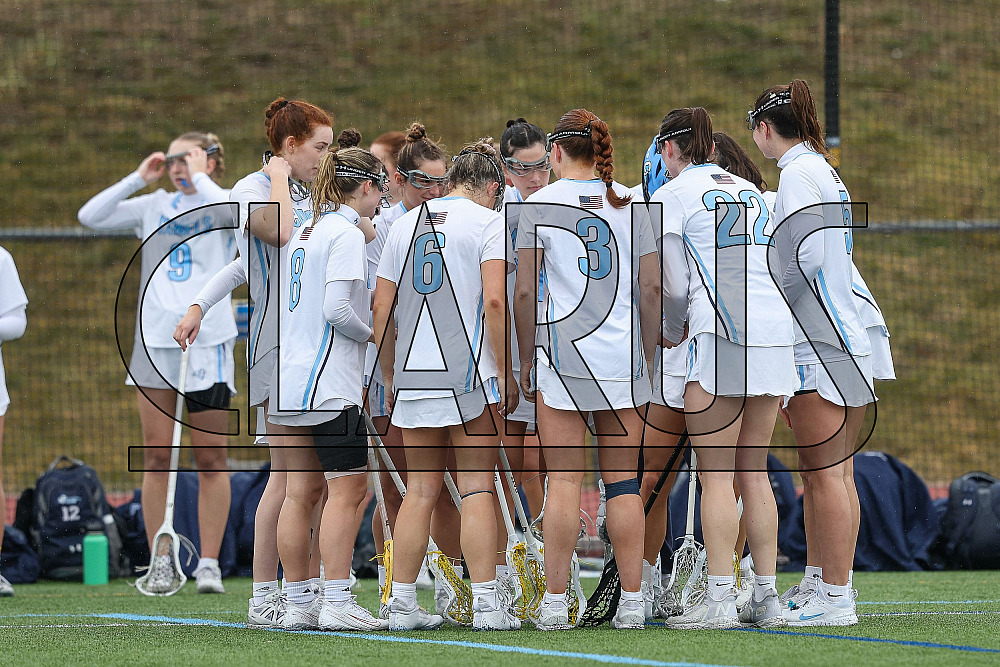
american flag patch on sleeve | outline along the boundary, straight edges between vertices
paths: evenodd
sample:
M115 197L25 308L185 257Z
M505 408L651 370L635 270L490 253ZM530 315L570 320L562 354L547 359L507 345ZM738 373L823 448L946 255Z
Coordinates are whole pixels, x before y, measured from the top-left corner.
M592 195L590 196L579 196L580 207L586 209L590 209L594 210L603 208L603 198L599 195Z
M430 222L436 224L445 223L447 216L447 211L443 212L429 212L428 214Z
M308 225L302 232L300 237L301 241L305 241L309 238L314 227L312 225Z
M728 174L719 174L711 174L711 176L715 182L722 184L735 184L733 178Z

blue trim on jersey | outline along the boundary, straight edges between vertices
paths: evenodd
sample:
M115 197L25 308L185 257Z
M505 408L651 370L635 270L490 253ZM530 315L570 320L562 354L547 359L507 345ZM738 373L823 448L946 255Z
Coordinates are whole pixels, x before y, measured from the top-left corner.
M181 199L185 194L179 191L172 200L170 206L176 210L179 203L180 203Z
M308 381L301 408L303 411L307 410L310 399L315 390L313 384L316 380L316 375L322 359L325 355L327 344L332 331L332 327L331 323L327 322L324 329L324 335L311 371Z
M591 183L603 183L602 179L597 178L591 179L581 180L579 179L561 178L560 181L565 181L573 183L584 183L582 184Z
M484 305L483 297L481 296L477 307L476 320L471 353L466 381L466 392L472 391L474 387L475 371L480 351L481 339L481 331L482 317Z
M835 321L844 342L847 348L847 352L853 354L848 336L845 328L834 306L821 268L818 272L817 276L819 281L820 286L826 301L829 305L829 310Z
M223 351L224 343L217 346L218 365L219 373L219 377L218 382L221 383L225 382L223 375L223 368L224 360Z
M804 365L797 365L796 368L799 376L800 382L800 391L805 390L805 380Z
M259 309L260 315L257 328L251 337L249 343L249 358L251 367L256 360L255 356L256 344L259 339L263 324L267 306L269 273L266 260L266 256L263 250L261 241L255 237L253 237L264 278L264 286L263 301L264 307ZM257 299L254 299L255 307L257 304ZM259 310L255 308L255 313Z
M683 235L683 239L689 250L692 254L700 268L699 273L701 276L710 301L720 317L724 319L723 325L727 333L727 339L731 336L734 340L731 341L740 345L735 324L721 300L717 298L713 299L712 295L714 294L718 297L715 286L702 259L687 235Z

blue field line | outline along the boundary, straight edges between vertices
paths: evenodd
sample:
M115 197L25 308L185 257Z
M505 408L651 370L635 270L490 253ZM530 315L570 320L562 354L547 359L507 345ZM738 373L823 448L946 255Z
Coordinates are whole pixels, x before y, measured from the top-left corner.
M987 600L960 600L956 601L942 600L921 600L899 601L857 601L855 604L859 606L864 605L947 605L970 604L983 604L1000 603L1000 599L989 599Z
M737 631L790 636L796 636L833 639L873 643L877 643L924 648L934 648L969 652L986 653L1000 653L1000 649L996 649L971 646L944 644L939 643L905 640L900 640L855 636L836 635L755 628L736 628Z
M267 631L361 639L398 643L425 644L486 650L497 652L549 657L573 658L608 664L659 667L733 667L728 666L686 662L667 662L624 656L539 649L519 646L452 640L440 640L406 637L389 634L376 634L316 631L292 631L273 628L260 628ZM181 625L193 625L245 629L245 624L204 619L161 616L149 616L119 613L91 614L92 617L124 620L169 622Z
M926 611L870 613L858 614L859 617L867 618L886 617L923 616L942 616L965 615L991 615L1000 614L1000 611L972 610L964 611Z

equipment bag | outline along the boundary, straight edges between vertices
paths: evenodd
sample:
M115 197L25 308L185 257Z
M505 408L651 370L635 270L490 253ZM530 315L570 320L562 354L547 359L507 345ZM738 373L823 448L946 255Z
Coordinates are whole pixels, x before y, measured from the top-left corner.
M940 535L935 546L935 560L948 569L1000 569L1000 480L984 472L970 472L952 482L950 486L947 507L941 520Z
M13 525L7 525L5 530L0 548L0 573L12 584L33 583L37 581L40 571L40 565L38 557L32 548L26 535Z
M29 530L32 542L40 560L43 577L63 580L82 579L83 567L82 541L88 531L105 532L109 546L109 574L113 577L122 575L121 558L122 543L119 531L102 485L94 469L79 460L63 456L50 463L48 468L37 480L34 496L34 519ZM66 467L59 466L68 463Z

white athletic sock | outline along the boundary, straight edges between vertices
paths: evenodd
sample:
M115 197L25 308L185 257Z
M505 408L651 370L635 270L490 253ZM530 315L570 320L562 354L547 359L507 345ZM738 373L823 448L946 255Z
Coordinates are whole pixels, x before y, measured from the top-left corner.
M850 591L852 586L847 585L840 586L829 584L821 579L819 583L819 592L829 602L835 604L844 604L851 601Z
M278 586L279 582L276 580L273 581L265 582L253 582L253 604L258 605L263 603L266 596L276 592L279 590Z
M853 576L854 572L853 569L849 570L848 579L848 587L853 589Z
M378 565L377 568L378 576L378 580L380 589L384 587L386 580L386 571L384 565Z
M643 603L644 601L642 591L629 592L622 588L619 605L620 604L631 601L636 602Z
M566 592L560 594L555 594L545 591L543 598L543 604L550 604L558 602L566 606L567 600Z
M323 589L323 581L322 577L313 577L308 580L309 585L316 587L318 589Z
M351 599L350 588L350 579L344 579L342 580L330 580L325 582L324 597L327 602L339 604L347 602Z
M753 600L759 602L765 599L770 591L775 589L776 583L776 575L766 576L754 575L754 587Z
M496 578L498 579L502 577L506 577L509 573L509 567L506 565L496 565L495 568Z
M808 566L807 564L800 586L800 590L809 591L814 591L817 589L819 580L822 578L822 567Z
M731 573L730 575L718 576L708 575L708 580L707 591L712 600L717 602L722 600L730 594L735 584L735 576Z
M199 558L196 568L196 570L200 570L204 567L213 566L218 567L219 563L218 559L214 558Z
M500 608L496 592L496 579L484 582L472 582L471 587L474 600L474 604L481 608L484 604L494 609Z
M285 589L287 585L287 581L285 577L282 577L280 581L282 591L283 590Z
M416 583L401 583L393 580L391 585L392 597L400 602L403 609L412 609L417 607L416 590Z
M292 604L301 605L305 605L310 603L315 599L315 595L309 585L309 580L298 582L287 582L284 588L286 592L288 602Z

